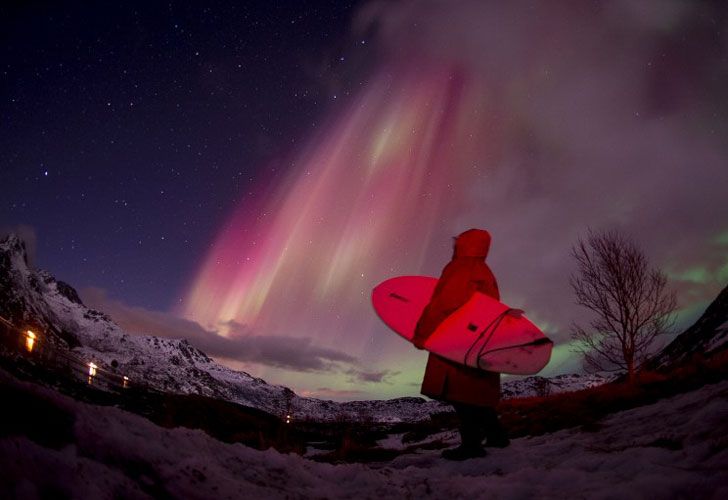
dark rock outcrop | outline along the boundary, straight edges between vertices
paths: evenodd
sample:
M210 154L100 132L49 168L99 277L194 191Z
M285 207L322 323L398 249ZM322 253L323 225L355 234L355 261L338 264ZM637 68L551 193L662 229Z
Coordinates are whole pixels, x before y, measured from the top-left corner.
M704 357L709 357L728 348L728 286L726 286L709 306L701 317L690 327L678 336L652 359L645 363L644 368L651 369L666 368L689 360L695 356Z

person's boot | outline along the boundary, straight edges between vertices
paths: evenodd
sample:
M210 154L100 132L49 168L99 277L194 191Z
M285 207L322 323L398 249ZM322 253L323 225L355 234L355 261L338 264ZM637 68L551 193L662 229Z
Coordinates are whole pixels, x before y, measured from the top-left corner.
M481 444L484 436L479 426L478 412L478 408L468 405L454 405L458 414L460 419L459 426L459 431L461 438L461 445L455 448L444 450L442 453L442 457L448 460L462 461L472 458L484 457L486 453Z
M484 425L483 428L483 433L486 440L485 447L502 448L509 446L510 442L506 431L501 424L497 413L494 409L488 408L483 411L482 421Z

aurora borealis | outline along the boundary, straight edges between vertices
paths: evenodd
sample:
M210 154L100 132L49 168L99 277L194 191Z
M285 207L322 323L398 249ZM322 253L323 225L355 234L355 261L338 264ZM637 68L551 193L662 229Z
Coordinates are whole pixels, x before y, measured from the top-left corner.
M483 128L483 120L467 78L459 70L434 70L394 76L385 73L375 78L342 115L333 120L323 137L291 162L297 166L251 217L249 205L243 203L218 237L183 305L183 314L214 330L232 322L273 332L291 331L292 325L321 339L334 342L340 331L354 328L348 312L361 308L374 284L395 272L415 272L423 265L434 236L444 236L440 222L456 215L462 202L458 197L470 175L483 175L475 163L485 145L476 143L473 132ZM358 317L362 330L367 330L370 320ZM358 348L369 340L364 335Z
M589 228L622 230L634 236L653 262L667 271L678 294L683 322L693 319L728 281L728 145L728 36L726 8L714 2L511 2L411 1L283 5L218 6L121 7L114 25L105 12L55 7L44 17L19 7L9 13L19 27L10 36L3 114L11 125L3 139L2 182L11 188L0 213L0 226L11 229L21 226L38 237L37 263L80 288L86 303L105 311L129 331L186 337L221 361L302 393L342 399L416 395L425 357L386 329L371 311L369 292L379 281L400 274L437 274L450 257L451 236L471 227L487 228L494 237L489 260L505 302L520 307L558 343L548 374L580 369L568 346L568 325L581 317L568 286L570 245ZM34 26L79 40L77 49L54 48L52 40L22 38Z
M358 358L376 353L380 362L397 362L382 351L389 342L378 319L373 315L369 303L370 290L379 282L392 274L421 272L434 239L447 240L449 236L440 223L457 215L464 204L459 195L473 176L484 175L477 162L487 144L475 140L478 131L487 127L471 78L455 67L381 71L341 115L334 118L320 137L291 161L296 167L251 215L249 205L242 204L217 239L182 306L183 316L228 336L260 332L304 337L331 348L345 343L347 353Z

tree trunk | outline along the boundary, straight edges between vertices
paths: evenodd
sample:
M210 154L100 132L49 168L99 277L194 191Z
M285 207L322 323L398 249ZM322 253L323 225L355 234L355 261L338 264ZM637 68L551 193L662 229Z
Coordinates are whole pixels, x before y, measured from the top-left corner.
M634 357L632 356L627 360L628 376L628 382L633 384L635 377Z

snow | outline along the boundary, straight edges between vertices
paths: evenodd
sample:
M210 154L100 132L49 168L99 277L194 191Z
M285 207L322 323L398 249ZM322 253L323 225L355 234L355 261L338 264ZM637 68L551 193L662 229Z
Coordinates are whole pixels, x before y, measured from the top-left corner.
M540 393L540 390L546 390L546 394L552 394L576 391L598 386L608 382L614 377L598 373L593 374L564 374L549 378L537 376L531 376L520 379L510 380L506 379L502 384L502 395L504 399L536 396L545 395Z
M171 496L177 498L561 498L728 498L728 380L653 404L612 415L602 421L600 431L587 433L572 429L538 437L515 439L509 448L490 451L487 457L457 463L442 460L436 450L401 455L392 461L371 465L318 463L293 454L283 454L271 449L264 451L218 442L199 430L161 428L142 418L111 407L98 407L78 402L39 386L15 381L0 373L1 381L44 399L75 416L71 441L58 449L43 446L22 435L0 436L0 485L8 497L31 498L50 494L78 498L147 498ZM451 432L446 439L455 440Z
M705 346L705 352L709 353L723 346L728 338L728 320L715 329L715 334Z

